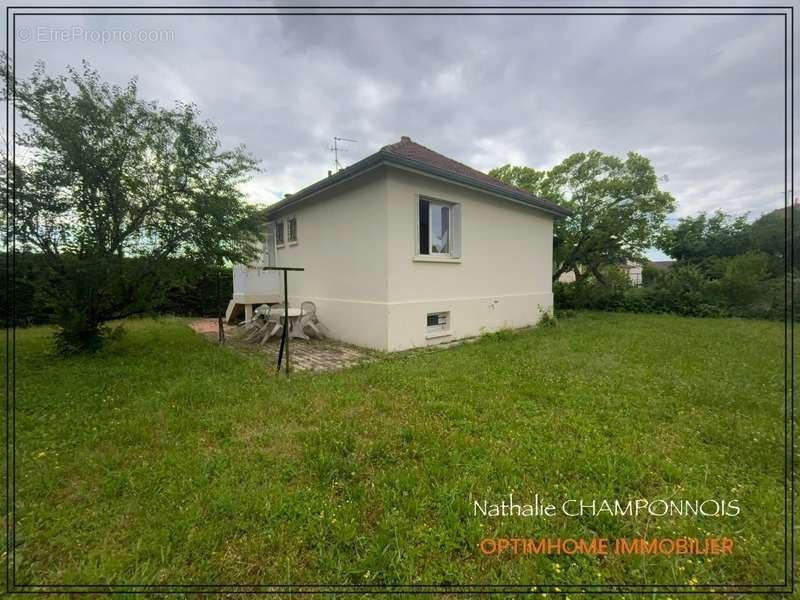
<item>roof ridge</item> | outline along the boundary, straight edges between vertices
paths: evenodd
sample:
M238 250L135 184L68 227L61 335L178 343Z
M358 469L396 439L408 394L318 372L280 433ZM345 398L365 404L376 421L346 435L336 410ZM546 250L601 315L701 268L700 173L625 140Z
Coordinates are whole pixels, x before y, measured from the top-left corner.
M441 157L446 159L449 161L457 163L466 168L472 171L483 174L489 176L489 175L478 170L462 162L455 159L442 154L424 145L414 141L410 140L410 139L406 142L401 139L401 141L384 147L383 149L401 145L409 145L413 144Z
M450 162L458 164L468 170L476 173L484 177L490 178L495 181L498 185L538 198L539 197L527 190L501 180L487 173L482 172L467 164L445 155L412 140L408 137L402 136L400 142L396 142L382 147L381 151L385 150L392 153L394 148L401 146L414 145L424 149Z

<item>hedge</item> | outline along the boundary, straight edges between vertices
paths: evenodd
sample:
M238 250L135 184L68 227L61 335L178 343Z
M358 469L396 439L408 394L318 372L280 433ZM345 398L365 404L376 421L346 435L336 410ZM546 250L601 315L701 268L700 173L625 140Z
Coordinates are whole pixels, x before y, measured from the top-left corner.
M755 276L747 275L741 276L743 270L738 268L743 261L738 260L727 265L723 274L716 278L695 265L684 265L676 267L666 273L650 277L642 287L630 287L626 277L611 276L604 284L590 278L572 283L554 282L553 287L555 306L557 310L572 309L585 309L645 313L668 313L698 317L736 317L781 320L785 318L785 300L787 289L794 281L795 319L800 321L800 277L771 277L764 270Z
M231 269L204 265L181 259L171 259L166 270L170 275L165 277L165 291L150 307L149 314L169 314L187 316L217 316L217 283L219 274L219 287L220 309L224 310L233 293L232 274ZM6 276L0 283L0 299L4 324L8 323L9 310L13 304L15 311L15 325L20 326L51 323L55 309L48 266L43 255L31 253L17 253L13 255L2 254L2 259L7 262ZM139 261L133 258L125 260Z

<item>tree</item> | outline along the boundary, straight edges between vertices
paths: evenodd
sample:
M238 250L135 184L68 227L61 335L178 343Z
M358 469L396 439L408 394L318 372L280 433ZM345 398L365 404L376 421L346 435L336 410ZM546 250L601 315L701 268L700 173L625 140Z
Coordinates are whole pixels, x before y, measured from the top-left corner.
M659 248L676 260L700 262L713 257L729 257L741 254L748 250L751 245L749 225L745 214L735 218L720 211L710 214L702 213L696 216L682 218L677 226L663 231L658 241Z
M548 171L508 165L492 170L490 174L506 182L567 207L573 211L573 217L556 220L554 226L554 282L562 273L573 271L577 281L591 273L600 282L605 282L602 267L640 259L645 249L652 246L674 204L674 198L668 193L659 189L657 177L649 159L632 151L623 159L593 150L573 154Z
M214 125L200 119L196 106L177 102L171 110L139 98L135 78L124 87L108 85L84 61L82 70L69 68L66 76L49 76L40 62L29 79L15 82L16 105L26 124L15 142L29 157L13 165L15 240L23 250L42 253L53 277L59 329L57 340L61 350L90 350L100 347L108 321L145 311L166 286L160 271L171 256L218 264L245 261L256 255L264 214L245 202L238 186L256 170L257 161L242 147L222 151ZM139 257L138 261L124 261L124 257Z
M750 240L753 249L762 251L770 256L769 269L774 276L782 276L790 264L792 247L786 244L790 239L793 246L795 260L800 259L800 212L796 204L791 209L781 208L761 215L750 227ZM787 217L791 218L787 224Z
M770 275L767 268L769 258L766 253L756 250L749 250L742 254L731 257L717 259L721 264L722 277L715 281L723 295L723 299L732 307L747 307L763 296L764 283Z

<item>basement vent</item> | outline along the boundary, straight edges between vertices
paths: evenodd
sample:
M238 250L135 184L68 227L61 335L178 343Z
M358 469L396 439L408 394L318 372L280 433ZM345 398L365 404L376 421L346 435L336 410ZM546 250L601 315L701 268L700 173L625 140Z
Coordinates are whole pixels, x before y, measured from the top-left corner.
M436 312L427 314L427 330L431 332L448 330L450 321L450 312Z

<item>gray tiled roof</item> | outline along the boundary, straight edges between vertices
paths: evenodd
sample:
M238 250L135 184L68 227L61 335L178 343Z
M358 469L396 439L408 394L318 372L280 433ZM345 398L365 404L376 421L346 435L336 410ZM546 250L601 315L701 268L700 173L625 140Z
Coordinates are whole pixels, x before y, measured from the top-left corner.
M269 207L267 212L271 217L283 209L294 205L315 194L359 175L380 164L391 165L408 168L473 187L561 216L568 216L572 213L567 209L546 199L540 198L520 188L513 186L427 148L404 136L399 142L382 147L379 151L344 169L309 186Z
M676 261L672 260L667 260L665 261L650 261L649 265L656 269L663 270L668 269L672 267Z

